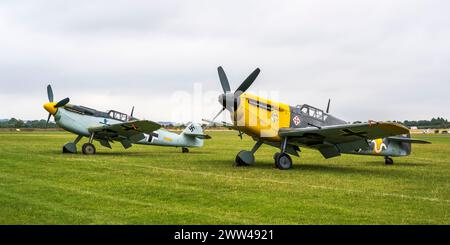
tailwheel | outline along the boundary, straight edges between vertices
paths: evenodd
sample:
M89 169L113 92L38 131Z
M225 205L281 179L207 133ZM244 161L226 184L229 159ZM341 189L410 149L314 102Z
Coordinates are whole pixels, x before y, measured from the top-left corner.
M236 166L249 166L253 164L255 160L254 157L253 153L250 151L241 150L237 155L235 160Z
M284 153L278 153L278 156L276 153L274 157L276 157L275 162L276 167L281 170L286 170L292 168L292 160L290 156L288 154Z
M387 156L385 158L385 165L393 165L394 163L393 159Z
M188 153L189 151L189 149L185 147L182 147L182 153Z
M84 145L83 143L82 150L83 154L90 155L92 155L96 153L96 149L94 145L91 143L85 143Z

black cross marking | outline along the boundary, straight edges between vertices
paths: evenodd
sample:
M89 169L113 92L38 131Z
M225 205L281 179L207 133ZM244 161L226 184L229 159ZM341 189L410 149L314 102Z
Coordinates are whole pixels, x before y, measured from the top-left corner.
M341 130L346 133L341 135L344 136L357 136L362 138L366 138L367 134L367 132L353 132L352 130L346 129Z

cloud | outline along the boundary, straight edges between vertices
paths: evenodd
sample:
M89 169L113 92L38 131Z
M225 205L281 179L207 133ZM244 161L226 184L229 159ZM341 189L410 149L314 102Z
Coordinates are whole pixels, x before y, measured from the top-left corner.
M450 56L450 17L446 12L450 5L447 1L418 1L411 1L145 1L80 1L72 2L50 1L1 1L0 10L0 103L4 104L15 100L23 102L11 108L0 108L0 118L14 116L22 118L44 118L46 114L40 106L46 101L45 86L51 82L58 98L69 96L74 104L81 104L101 109L117 109L128 111L132 105L144 109L141 116L158 120L170 120L173 116L167 114L183 107L202 107L202 110L184 109L190 112L181 119L194 120L212 116L221 106L217 103L214 108L210 99L194 102L194 84L201 84L205 95L221 92L216 71L217 65L223 65L229 77L232 88L236 88L254 68L260 67L263 72L251 88L252 92L277 91L282 101L292 104L310 104L325 108L328 97L332 99L332 112L348 121L374 119L378 120L421 119L439 116L450 118L447 108L449 104ZM182 104L171 102L176 91L191 94L191 100Z

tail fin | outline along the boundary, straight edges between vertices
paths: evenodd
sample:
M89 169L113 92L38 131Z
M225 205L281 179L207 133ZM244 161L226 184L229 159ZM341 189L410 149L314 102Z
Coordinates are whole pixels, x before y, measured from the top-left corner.
M212 138L208 135L205 135L203 131L203 129L201 125L197 123L189 123L185 129L183 130L182 134L186 136L189 136L201 139L207 139Z
M400 135L402 136L397 136L389 137L387 138L390 143L388 143L394 145L398 145L401 150L405 151L407 156L408 155L411 154L412 148L412 144L430 144L432 143L427 141L416 139L411 138L410 134L405 135L407 136Z

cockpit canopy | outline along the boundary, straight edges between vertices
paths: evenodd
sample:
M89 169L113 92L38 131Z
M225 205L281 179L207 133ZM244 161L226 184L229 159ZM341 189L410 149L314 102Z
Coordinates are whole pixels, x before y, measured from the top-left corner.
M95 116L103 116L103 117L107 116L106 113L97 111L97 110L87 107L83 106L67 104L64 108L69 111L80 114L84 115Z
M322 110L306 104L302 105L298 105L296 106L297 112L298 114L302 114L313 118L319 120L324 121L327 119L328 115L325 113Z
M116 120L125 122L131 120L136 118L131 117L124 113L123 113L113 110L106 112L99 111L94 109L83 106L72 105L68 104L64 108L69 111L80 114L85 115L97 117L101 117L114 119Z
M109 117L116 120L123 121L128 121L128 117L129 118L127 114L112 110L111 109L108 113Z

